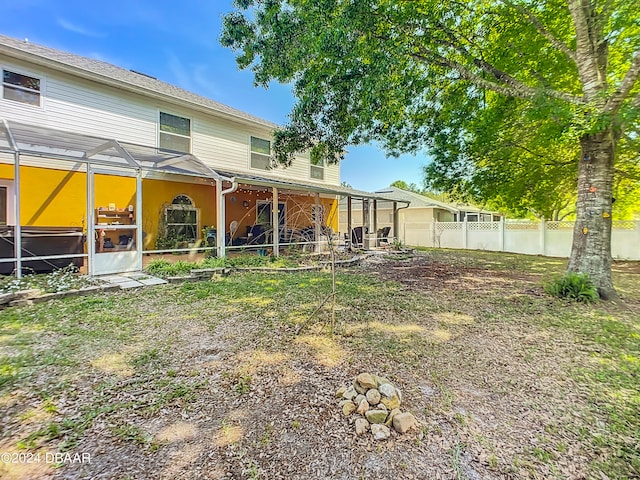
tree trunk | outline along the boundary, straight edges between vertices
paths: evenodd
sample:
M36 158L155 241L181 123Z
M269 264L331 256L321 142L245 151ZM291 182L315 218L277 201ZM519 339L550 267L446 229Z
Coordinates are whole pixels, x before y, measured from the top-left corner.
M568 271L589 274L602 299L612 299L617 297L613 284L611 273L611 238L612 218L611 213L613 177L613 163L616 143L612 129L610 128L596 134L587 135L580 139L582 154L579 166L578 179L577 216L573 234L573 241Z

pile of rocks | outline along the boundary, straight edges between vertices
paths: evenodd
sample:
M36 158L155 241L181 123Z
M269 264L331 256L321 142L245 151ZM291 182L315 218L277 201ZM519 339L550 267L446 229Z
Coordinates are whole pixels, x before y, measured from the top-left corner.
M400 407L402 400L402 395L400 390L392 385L386 378L371 373L361 373L354 380L351 386L339 388L336 393L337 397L341 399L340 404L343 414L348 417L353 414L359 415L355 422L356 435L363 435L370 430L376 440L383 440L391 437L391 427L400 434L405 433L417 424L415 417L410 413L401 411Z

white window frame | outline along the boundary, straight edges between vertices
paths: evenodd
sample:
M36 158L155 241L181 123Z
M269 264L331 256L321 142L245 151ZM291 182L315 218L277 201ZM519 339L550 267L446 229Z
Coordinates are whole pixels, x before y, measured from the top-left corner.
M190 205L182 204L177 204L171 203L167 205L164 210L166 234L168 234L169 226L194 225L193 223L175 223L169 222L169 211L177 210L184 211L194 211L196 220L195 225L195 237L192 241L197 241L200 237L199 233L200 231L200 209L194 205L196 204L191 197L185 194L178 194L172 199L172 203L177 197L182 196L188 198L191 203Z
M273 206L273 202L270 200L258 200L256 203L256 218L255 223L258 224L259 217L258 216L260 211L259 206L264 205L268 205ZM287 214L286 216L287 209L287 205L286 201L280 201L279 199L278 205L278 209L280 209L280 206L283 206L284 219L284 223L281 227L287 229ZM268 220L268 224L272 226L273 217L271 216ZM278 216L280 213L278 211Z
M15 218L15 194L14 181L7 179L0 179L0 187L5 187L7 190L7 202L6 206L7 210L7 221L6 225L11 226L15 226L16 223Z
M319 209L320 215L320 224L321 226L325 226L326 222L325 213L325 206L322 204L317 205L313 204L311 206L311 220L313 225L315 225L316 221L316 213Z
M26 107L26 108L43 110L45 102L45 91L46 83L44 77L35 73L11 66L7 65L0 65L0 86L1 90L0 95L0 99L9 102L13 105ZM9 72L34 78L40 81L40 89L37 93L39 94L39 104L35 105L28 103L15 100L9 98L5 98L4 93L4 71L9 71ZM33 91L30 89L11 84L6 84L12 86L12 87L27 91Z
M189 147L188 152L183 153L192 153L193 145L193 119L190 117L182 115L172 112L164 110L158 110L158 115L157 142L158 148L162 150L175 152L175 150L166 148L161 146L161 135L163 134L183 138L187 138L189 141ZM161 128L161 115L163 114L169 115L177 117L188 120L189 122L189 135L187 136L180 134L171 132L163 131Z
M324 181L325 179L326 166L326 162L323 158L321 165L316 165L314 164L312 159L310 157L309 162L309 179L318 181L319 180ZM312 173L314 169L316 169L322 173L322 178L314 177Z
M272 140L270 139L260 137L251 135L249 137L249 146L248 165L250 169L260 171L267 171L273 168L271 158ZM265 154L261 152L254 152L252 148L252 140L253 138L260 140L269 142L269 151L270 151L269 155ZM263 157L267 157L268 162L268 167L264 168L254 167L252 163L252 156L254 153Z

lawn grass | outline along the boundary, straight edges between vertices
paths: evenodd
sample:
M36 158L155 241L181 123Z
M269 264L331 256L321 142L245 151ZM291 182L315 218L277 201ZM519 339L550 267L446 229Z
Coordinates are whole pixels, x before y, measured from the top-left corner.
M325 309L298 335L294 334L332 288L330 274L319 272L283 274L238 273L215 281L166 286L62 300L0 311L0 405L6 421L0 450L17 451L120 449L146 465L147 478L160 478L158 467L174 446L155 424L197 417L202 410L208 413L193 423L202 431L213 430L217 447L208 447L221 465L237 466L239 478L274 477L278 467L264 449L277 453L287 448L285 430L301 445L332 437L327 425L348 425L339 417L312 421L321 414L298 409L300 398L283 400L281 389L299 388L325 377L349 378L367 368L387 375L402 385L407 404L421 421L421 432L386 461L401 471L412 471L427 445L444 472L464 479L471 467L483 477L566 478L572 475L595 478L633 478L640 474L639 436L640 426L640 297L636 290L640 274L615 271L616 284L627 304L581 305L545 296L540 282L563 270L565 260L481 252L429 250L418 257L427 270L435 263L448 266L452 279L430 283L421 288L385 277L393 268L402 273L414 258L392 259L377 269L344 270L338 273L337 335L327 335L329 314ZM326 443L326 449L337 457L348 437ZM332 411L332 391L340 385L328 383L322 402ZM90 475L92 470L59 469L73 478ZM20 471L0 465L0 476L19 478ZM365 455L366 447L353 439L352 456ZM382 473L364 471L365 478L383 478ZM108 461L102 458L91 463L99 467ZM255 404L256 395L267 404ZM274 420L272 411L284 412ZM253 407L238 412L244 403Z
M174 261L170 261L165 258L151 260L145 270L150 274L166 278L170 276L187 275L192 269L215 268L267 268L271 269L286 268L292 268L304 266L317 266L320 262L324 262L328 261L328 255L317 255L301 254L297 252L293 252L279 257L248 254L237 255L223 258L211 257L195 262L180 260ZM342 257L351 258L351 255L339 254L338 257Z

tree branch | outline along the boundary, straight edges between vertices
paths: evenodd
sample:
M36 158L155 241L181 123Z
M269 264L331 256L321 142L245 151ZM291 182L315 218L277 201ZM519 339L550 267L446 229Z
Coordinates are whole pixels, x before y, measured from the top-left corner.
M597 60L597 50L595 46L597 42L593 37L594 33L590 19L591 11L589 0L568 0L568 6L573 22L576 33L576 55L578 71L582 85L583 94L586 102L597 100L600 94L604 89L604 79L600 77L600 70Z
M626 171L614 168L614 174L620 177L628 178L629 179L636 180L640 181L640 174L628 173L630 172Z
M545 156L537 153L526 147L522 145L511 142L507 142L506 144L505 142L505 147L512 147L521 149L525 151L533 156L540 158L545 158Z
M558 99L576 105L584 105L582 98L570 94L550 89L538 90L527 85L496 68L484 60L479 59L475 59L474 62L478 67L492 74L501 84L495 83L485 79L473 72L463 65L456 61L431 52L423 53L410 53L411 56L425 63L444 67L455 70L461 77L479 87L499 93L508 96L526 99L531 99L542 93L550 97Z
M577 65L576 53L572 50L563 42L556 37L547 29L539 18L531 11L522 5L517 5L508 0L503 0L503 3L514 8L519 12L525 15L531 23L555 48L564 53L566 57Z
M640 49L635 54L632 62L620 86L607 101L604 109L604 113L615 115L620 108L623 102L627 97L640 76ZM635 98L632 102L632 106L636 107L640 106L640 94L636 94Z

